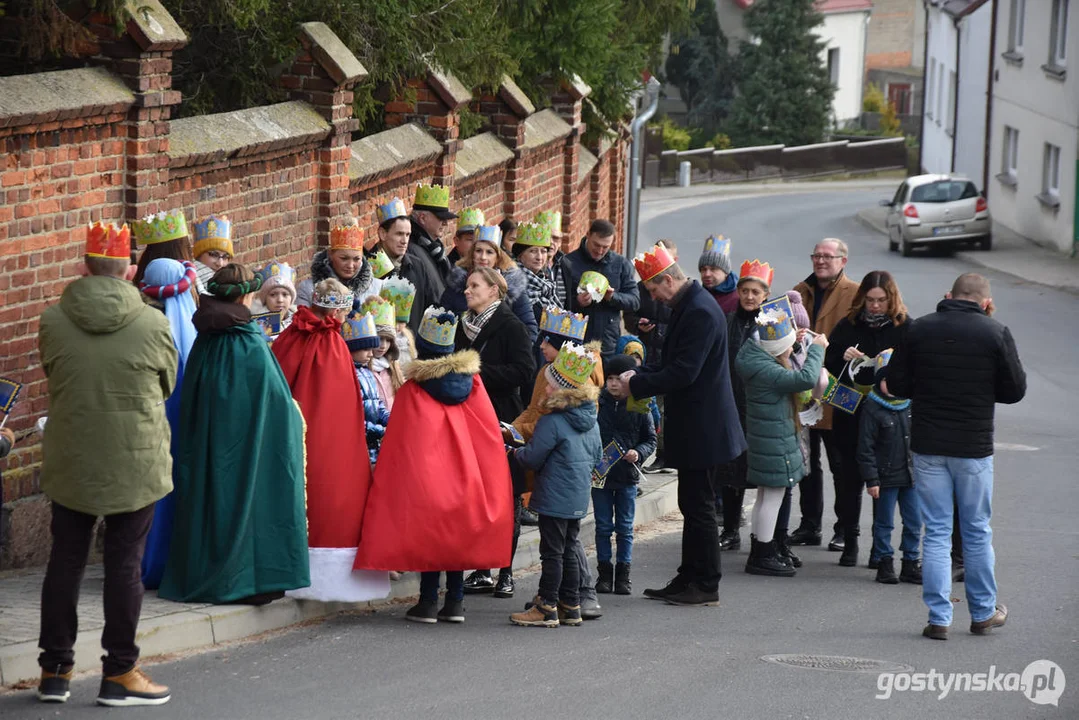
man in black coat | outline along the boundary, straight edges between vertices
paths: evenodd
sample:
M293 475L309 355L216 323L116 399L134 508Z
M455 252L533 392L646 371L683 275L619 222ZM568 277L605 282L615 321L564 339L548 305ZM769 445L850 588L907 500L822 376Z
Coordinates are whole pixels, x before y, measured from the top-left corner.
M946 640L953 613L951 598L951 544L953 512L957 507L963 543L966 597L971 616L970 632L980 635L1005 624L1008 609L998 603L990 523L993 480L994 425L995 403L1017 404L1026 394L1026 378L1009 328L989 318L992 310L989 281L974 273L961 275L934 313L915 320L887 368L887 384L891 394L912 399L911 445L915 486L922 509L926 530L923 545L923 598L929 610L929 622L922 634L931 639Z
M407 280L417 289L408 324L413 333L417 332L425 310L429 306L437 304L445 289L443 280L425 252L415 250L410 236L413 231L414 226L408 217L396 217L383 220L378 229L379 247L384 250L395 268L386 277L399 277Z
M447 222L458 216L448 209L449 191L439 186L422 186L418 187L411 215L411 232L408 253L417 262L422 262L427 270L436 274L440 285L436 298L440 298L451 268L442 239ZM421 317L423 310L427 306L421 306Z
M648 365L620 376L612 393L640 398L666 395L666 460L679 471L678 504L684 519L681 565L675 578L660 590L644 590L645 596L679 605L717 605L721 570L715 509L718 467L737 458L747 449L732 391L728 361L726 329L722 312L712 296L695 281L690 280L662 248L635 262L651 297L672 309L661 365Z
M615 234L615 226L606 220L596 220L591 224L588 234L577 249L564 256L561 261L568 310L586 315L589 319L585 342L601 341L601 353L605 358L614 353L621 333L621 312L637 310L640 303L640 296L632 267L627 259L611 251ZM602 300L594 301L588 294L577 292L582 276L586 271L595 271L606 277L610 286Z

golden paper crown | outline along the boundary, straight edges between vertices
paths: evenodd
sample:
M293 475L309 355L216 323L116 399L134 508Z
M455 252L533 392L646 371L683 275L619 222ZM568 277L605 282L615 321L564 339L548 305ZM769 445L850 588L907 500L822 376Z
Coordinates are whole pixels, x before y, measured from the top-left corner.
M668 249L660 245L655 245L651 251L640 254L634 258L634 265L642 281L649 281L660 273L674 265L675 261Z
M363 239L364 235L362 229L353 218L352 224L343 225L332 228L330 234L330 250L347 250L364 251L364 246Z
M582 346L567 342L562 345L555 359L547 368L547 377L560 387L569 389L582 387L589 381L598 359L594 353Z
M149 245L188 237L188 232L185 218L182 212L178 210L173 210L149 215L132 223L132 233L139 245Z
M227 253L230 257L235 255L231 238L232 224L226 216L219 217L212 215L194 225L194 232L195 242L193 248L193 255L196 259L202 254L212 250L216 250Z
M419 338L440 348L452 348L455 344L456 331L458 323L458 317L442 307L433 306L427 308L424 312L418 331Z
M450 192L448 188L438 185L421 185L417 186L413 205L416 207L431 208L448 209L450 198Z
M375 277L381 279L393 271L394 267L387 253L380 246L368 259L370 266Z
M538 222L534 223L522 223L518 225L515 243L527 246L538 247L550 247L552 243L551 234L549 227Z
M755 259L752 261L746 261L742 264L739 275L739 282L748 278L757 280L765 284L765 286L770 288L774 275L774 269L766 262Z
M391 278L385 280L380 291L380 296L393 304L395 308L395 317L398 322L407 322L411 315L411 310L415 299L416 289L414 285L405 278Z
M114 259L131 259L131 232L128 225L124 224L119 227L113 223L103 224L99 221L87 227L86 255L92 257Z
M554 210L546 210L538 212L532 221L536 224L545 227L551 237L562 237L562 216L561 212Z
M457 222L456 233L473 232L479 227L485 225L486 221L484 213L478 208L466 208L460 211Z

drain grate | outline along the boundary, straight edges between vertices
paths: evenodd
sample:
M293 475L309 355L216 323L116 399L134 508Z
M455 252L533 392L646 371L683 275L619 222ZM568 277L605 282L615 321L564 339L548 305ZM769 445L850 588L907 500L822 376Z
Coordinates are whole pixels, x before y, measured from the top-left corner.
M913 670L910 666L892 662L867 658L806 654L775 654L761 657L762 661L801 668L819 670L845 672L880 673L885 672L907 672Z

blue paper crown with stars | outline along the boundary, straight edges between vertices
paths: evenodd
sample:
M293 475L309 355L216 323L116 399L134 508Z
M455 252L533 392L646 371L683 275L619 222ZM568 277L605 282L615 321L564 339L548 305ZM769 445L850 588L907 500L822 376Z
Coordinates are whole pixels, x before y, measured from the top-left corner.
M388 203L377 205L376 210L377 218L379 225L391 220L402 218L407 218L409 214L404 202L399 197L394 197Z
M256 271L256 275L260 277L264 286L273 278L290 283L294 282L295 270L286 263L271 262L261 269Z
M540 334L555 334L563 337L580 341L584 340L588 322L588 318L581 314L577 314L552 306L543 309L540 321Z
M793 321L792 317L782 310L777 309L762 310L756 318L760 340L765 341L779 340L795 332Z
M452 351L455 341L458 319L453 313L439 306L431 306L425 310L418 329L418 339L437 350L446 351Z
M342 323L341 333L350 351L377 348L380 343L374 318L370 313L349 319Z
M475 230L474 242L489 242L499 247L502 237L502 232L499 226L495 225L479 225Z
M731 247L731 240L725 237L721 234L716 234L708 237L705 242L704 249L705 253L713 252L729 256Z

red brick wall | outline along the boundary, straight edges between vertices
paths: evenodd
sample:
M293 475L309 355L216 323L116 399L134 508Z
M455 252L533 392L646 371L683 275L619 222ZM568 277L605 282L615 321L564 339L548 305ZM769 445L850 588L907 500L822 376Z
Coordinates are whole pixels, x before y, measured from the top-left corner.
M537 212L547 209L553 209L561 211L563 190L562 184L563 170L563 141L561 140L527 151L518 164L517 174L518 180L516 189L510 189L507 194L507 202L513 201L513 218L521 220L531 220Z
M402 199L408 207L411 207L417 184L431 184L435 169L435 161L414 167L401 168L368 181L351 185L350 189L353 214L364 229L365 235L365 243L372 246L377 240L377 217L376 208L379 203L387 201L396 196Z
M458 208L477 207L483 211L488 224L497 224L506 216L505 199L505 183L507 172L507 164L501 164L488 169L469 178L454 188L454 198ZM522 216L512 218L518 222L530 220L532 216Z

